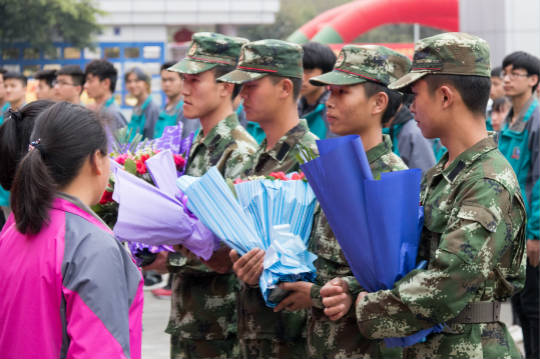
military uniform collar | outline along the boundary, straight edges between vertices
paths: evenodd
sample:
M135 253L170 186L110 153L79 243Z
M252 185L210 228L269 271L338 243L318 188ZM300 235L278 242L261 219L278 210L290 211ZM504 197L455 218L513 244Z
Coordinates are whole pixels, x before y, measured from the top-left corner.
M383 156L391 152L392 152L392 143L391 139L389 135L383 134L383 141L377 145L366 152L367 157L368 161L370 164L374 162Z
M435 167L435 175L440 174L450 183L452 183L460 172L469 166L486 153L498 148L497 145L493 138L494 133L489 131L489 136L483 139L462 153L445 169L444 166L448 160L449 153L446 153Z
M217 124L212 129L205 137L201 127L201 129L193 143L195 144L201 144L207 147L209 147L220 141L223 136L230 133L233 129L240 125L236 113L233 113Z
M287 157L288 152L292 149L299 143L299 139L301 139L309 130L307 123L305 119L300 119L298 124L287 132L284 136L281 137L273 148L265 152L267 145L267 139L265 138L261 144L260 147L262 151L275 160L280 162Z

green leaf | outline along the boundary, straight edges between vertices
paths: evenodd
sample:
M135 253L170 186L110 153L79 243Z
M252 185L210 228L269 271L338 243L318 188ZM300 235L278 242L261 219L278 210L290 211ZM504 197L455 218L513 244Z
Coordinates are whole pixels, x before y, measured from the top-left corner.
M137 170L136 162L133 160L129 158L125 160L124 169L128 172L136 176Z

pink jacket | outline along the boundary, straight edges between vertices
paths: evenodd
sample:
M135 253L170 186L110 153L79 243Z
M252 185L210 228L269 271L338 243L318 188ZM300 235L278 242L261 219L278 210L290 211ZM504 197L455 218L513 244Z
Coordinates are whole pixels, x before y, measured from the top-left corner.
M141 344L143 298L141 274L128 253L112 235L110 229L97 218L94 213L75 198L60 193L53 203L50 213L50 222L36 235L24 235L18 232L11 215L0 234L0 358L141 358Z

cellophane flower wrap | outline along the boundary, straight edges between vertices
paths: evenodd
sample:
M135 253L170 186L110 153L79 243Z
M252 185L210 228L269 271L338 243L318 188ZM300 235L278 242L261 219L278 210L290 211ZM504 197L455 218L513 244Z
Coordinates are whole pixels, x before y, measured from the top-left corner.
M258 248L265 250L264 269L259 282L262 294L268 307L275 307L284 296L277 285L281 282L300 281L313 281L315 277L315 269L313 265L316 256L307 250L307 245L310 235L314 211L316 203L315 196L302 174L274 173L266 177L253 177L246 180L226 181L214 166L204 176L197 178L181 177L178 181L178 185L188 196L188 207L205 225L230 247L242 255L253 249Z

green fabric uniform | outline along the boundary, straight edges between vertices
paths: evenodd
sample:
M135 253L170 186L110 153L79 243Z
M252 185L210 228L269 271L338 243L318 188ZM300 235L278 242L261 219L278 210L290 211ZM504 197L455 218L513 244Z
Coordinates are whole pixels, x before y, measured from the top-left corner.
M178 254L171 254L168 261L169 271L173 273L171 309L170 319L166 332L171 334L171 357L175 359L180 358L238 358L237 322L236 309L238 282L233 273L220 274L211 270L195 258L182 256ZM186 175L203 176L212 166L216 166L224 177L233 179L240 176L244 165L251 158L257 147L256 143L240 124L235 112L220 122L205 136L202 130L195 137L186 166ZM226 62L234 63L240 51L240 46L248 40L211 33L195 33L187 58L173 66L171 70L186 73L200 73L211 69L217 65Z
M333 278L342 277L348 284L353 300L362 289L354 277L351 270L322 210L319 210L315 217L310 243L310 250L318 256L315 265L317 272L316 283L312 286L311 295L314 306L308 318L308 355L313 358L376 358L383 357L380 347L380 341L368 340L359 333L353 305L347 315L337 321L331 321L324 313L320 293L321 287ZM366 154L374 178L379 178L381 173L397 171L407 169L405 163L397 155L392 152L392 144L389 135L383 135L383 142L369 150ZM400 350L394 350L385 352L384 358L400 357Z
M370 338L396 337L409 335L439 323L447 323L442 333L432 333L423 341L404 349L403 358L520 358L519 353L505 325L486 313L477 323L467 322L467 318L454 320L469 304L474 305L478 302L502 302L523 287L525 271L525 209L518 182L514 172L491 137L487 137L458 155L452 163L448 163L449 155L445 154L436 166L427 172L422 182L421 200L425 213L424 225L417 260L427 260L428 268L414 270L396 283L392 289L367 294L356 306L358 324L362 334ZM459 33L445 33L421 40L416 46L411 72L388 87L393 88L404 88L425 75L451 73L490 77L488 44L484 41L471 35Z
M306 358L305 334L306 316L306 311L290 312L285 311L274 313L272 309L266 306L258 287L250 287L243 284L238 299L238 335L243 358L262 358L266 359L277 358ZM278 40L261 40L244 45L235 71L220 77L220 81L241 84L259 79L270 74L283 77L303 78L302 61L303 49L298 45ZM265 138L250 163L246 164L242 172L245 176L258 175L266 175L272 172L282 171L288 173L299 170L299 165L297 157L301 146L306 147L317 153L316 141L317 137L310 132L305 120L300 120L297 126L288 131L271 149L267 151L267 139Z

